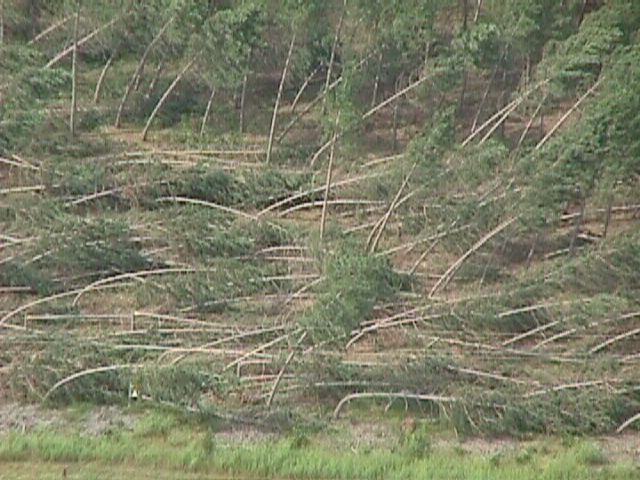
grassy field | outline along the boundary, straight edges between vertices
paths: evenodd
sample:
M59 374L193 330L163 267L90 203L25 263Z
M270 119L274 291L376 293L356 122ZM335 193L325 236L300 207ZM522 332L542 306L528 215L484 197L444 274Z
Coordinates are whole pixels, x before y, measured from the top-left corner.
M479 446L471 439L454 439L432 425L422 424L412 431L403 431L399 424L391 422L376 430L371 427L354 432L349 421L310 430L296 429L286 434L259 434L245 430L236 435L179 414L154 411L138 411L135 420L127 427L107 428L100 432L83 432L82 418L90 409L64 411L67 421L62 428L43 427L22 433L16 431L0 435L0 478L59 478L65 468L69 478L121 478L125 475L135 478L282 478L315 479L319 478L360 479L500 479L634 479L640 472L640 465L629 455L622 456L612 451L606 440L599 441L573 438L542 437L525 441L499 440Z

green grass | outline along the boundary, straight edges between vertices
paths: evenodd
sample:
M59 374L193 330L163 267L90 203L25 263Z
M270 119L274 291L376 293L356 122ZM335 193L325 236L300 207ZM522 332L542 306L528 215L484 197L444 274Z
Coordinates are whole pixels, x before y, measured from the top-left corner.
M310 434L301 442L299 433L272 441L261 440L241 443L225 441L211 430L186 422L174 422L170 415L145 415L129 433L121 431L92 436L43 430L24 433L7 433L0 437L0 478L58 478L66 465L71 478L107 478L107 474L117 477L154 478L202 478L206 475L227 475L269 478L396 479L543 479L638 479L640 466L627 463L614 463L597 444L582 441L562 442L551 439L530 443L525 447L506 448L490 455L467 452L455 443L445 442L428 449L417 451L410 442L402 441L392 448L338 449L326 436Z

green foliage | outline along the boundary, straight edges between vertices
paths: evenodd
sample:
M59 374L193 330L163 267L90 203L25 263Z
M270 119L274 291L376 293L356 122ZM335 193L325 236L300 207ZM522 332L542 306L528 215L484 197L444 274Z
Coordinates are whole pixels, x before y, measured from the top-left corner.
M314 342L325 341L340 342L364 320L368 318L373 308L377 303L391 298L398 289L400 284L399 277L395 274L386 258L362 253L354 245L341 244L325 258L324 271L325 279L321 284L315 304L300 320L302 326L307 328Z

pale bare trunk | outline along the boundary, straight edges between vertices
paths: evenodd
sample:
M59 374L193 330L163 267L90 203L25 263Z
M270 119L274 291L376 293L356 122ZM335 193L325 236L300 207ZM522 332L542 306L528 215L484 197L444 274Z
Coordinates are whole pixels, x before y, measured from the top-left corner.
M70 15L48 27L37 35L32 39L27 42L27 45L31 45L37 42L51 32L55 30L63 25L72 18L74 17L74 15Z
M97 28L76 42L77 43L76 48L80 47L86 43L99 34L99 33L113 25L113 24L122 17L118 17L111 20L105 24ZM70 45L72 46L66 48L58 54L46 64L44 68L50 68L56 64L68 55L74 51L74 45Z
M309 74L301 86L292 103L291 108L291 114L295 113L295 110L300 99L305 90L315 75L318 71L322 65L319 65Z
M379 88L379 84L381 71L382 61L382 54L380 54L378 59L378 63L376 72L376 76L375 76L373 89L371 103L371 108L372 108L376 105L377 101L377 97Z
M216 93L216 88L212 87L210 96L209 97L203 117L201 124L200 133L200 137L202 138L204 134L205 129L208 119L210 112L211 107Z
M121 118L123 110L136 81L143 69L149 54L155 45L167 29L174 19L174 17L171 17L154 37L146 48L126 88L118 108L114 127L119 128L121 123Z
M477 4L474 16L474 23L477 23L480 13L483 1L484 0L477 0Z
M295 44L296 35L294 31L290 44L287 56L281 77L279 87L275 104L272 117L268 141L266 156L266 163L269 163L272 154L273 142L279 106L284 86L287 73Z
M72 68L72 90L71 95L70 118L70 132L72 139L75 135L76 123L77 89L77 58L78 36L78 31L80 7L80 1L78 1L76 8L74 23L73 34Z
M336 118L335 129L332 141L327 172L326 182L324 196L321 219L320 228L320 240L322 240L324 236L326 221L328 201L330 189L332 178L333 166L335 150L335 146L337 139L337 134L340 115L339 111Z
M483 94L482 99L475 116L471 129L471 133L474 133L485 103L487 99L496 76L498 69L497 65Z
M146 142L148 131L155 117L162 106L173 90L187 71L196 61L196 57L194 57L186 64L171 84L164 93L156 105L154 109L150 115L145 125L144 129L142 133L142 140Z
M95 88L93 100L94 100L94 104L98 105L102 87L106 73L108 69L112 63L116 55L115 51L109 58L105 64L101 72Z

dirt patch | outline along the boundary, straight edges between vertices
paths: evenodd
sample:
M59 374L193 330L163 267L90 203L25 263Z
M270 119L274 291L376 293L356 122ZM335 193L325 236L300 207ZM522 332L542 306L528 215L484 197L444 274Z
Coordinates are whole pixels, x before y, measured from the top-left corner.
M125 412L120 407L110 406L96 408L91 412L84 422L84 433L91 435L99 435L111 432L122 431L129 431L133 430L136 422L136 416Z
M21 405L14 403L7 404L0 405L0 433L10 431L21 431L23 432L38 428L51 427L60 426L63 422L63 417L54 411L48 411L33 405Z

